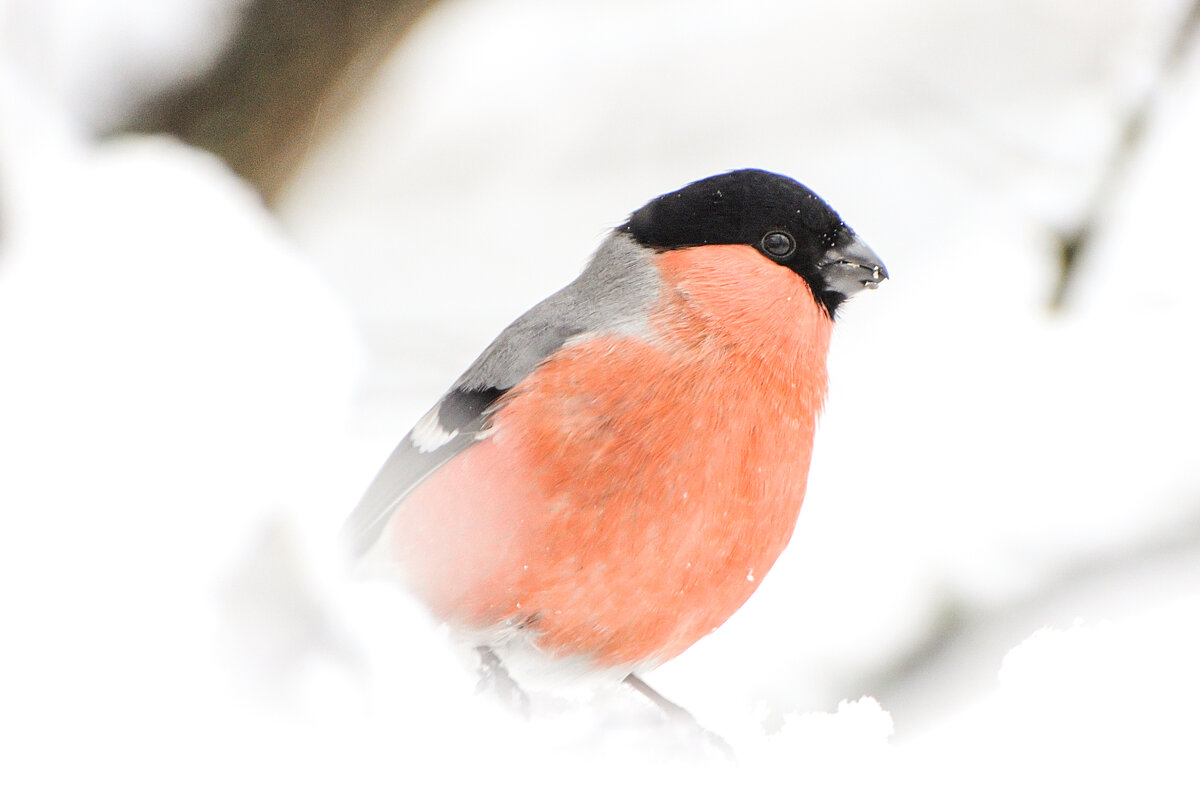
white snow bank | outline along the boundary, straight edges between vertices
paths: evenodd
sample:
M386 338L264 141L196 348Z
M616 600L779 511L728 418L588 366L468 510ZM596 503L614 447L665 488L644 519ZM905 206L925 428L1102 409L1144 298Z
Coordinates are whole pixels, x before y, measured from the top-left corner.
M1079 623L1067 630L1042 629L1008 654L999 673L999 686L986 698L898 751L911 773L929 778L948 795L954 787L971 786L973 796L1017 796L1188 797L1200 790L1200 780L1193 767L1200 740L1196 716L1200 706L1200 654L1195 634L1200 628L1200 596L1191 596L1147 613L1106 622Z
M56 116L27 101L19 119L7 118L4 141L25 146L3 151L3 161L41 169L4 184L6 213L0 264L0 579L5 636L3 701L9 763L45 787L112 782L180 783L218 748L238 749L253 733L234 723L249 665L286 661L288 670L275 684L321 672L318 643L332 649L325 601L310 601L304 580L315 585L341 568L331 535L355 490L340 478L344 425L361 360L358 338L341 303L287 243L256 198L213 158L161 139L136 139L95 147L73 140ZM275 552L273 564L250 578L255 550ZM6 94L5 107L25 101Z

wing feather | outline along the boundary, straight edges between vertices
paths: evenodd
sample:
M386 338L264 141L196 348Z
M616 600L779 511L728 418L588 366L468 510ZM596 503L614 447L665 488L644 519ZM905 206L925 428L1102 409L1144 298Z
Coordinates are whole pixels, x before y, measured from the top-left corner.
M537 305L506 328L454 384L449 392L425 415L393 451L343 526L355 554L363 554L377 542L393 512L408 495L436 470L488 434L491 414L508 391L576 336L605 332L644 333L646 316L659 291L657 273L649 254L624 233L613 233L605 240L584 272L576 281Z

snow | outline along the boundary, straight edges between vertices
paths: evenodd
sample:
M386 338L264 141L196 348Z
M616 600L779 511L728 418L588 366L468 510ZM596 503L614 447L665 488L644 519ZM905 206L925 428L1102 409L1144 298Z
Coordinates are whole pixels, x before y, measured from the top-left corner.
M202 72L217 56L220 40L231 30L244 0L7 0L0 0L0 46L8 73L20 75L75 122L90 129L118 124L139 101L150 97L182 77Z
M935 777L944 790L985 773L990 778L985 796L1010 796L1035 790L1039 796L1067 793L1118 797L1139 794L1160 797L1194 796L1198 781L1183 769L1200 745L1200 731L1194 721L1200 698L1194 676L1200 668L1200 653L1186 635L1200 624L1200 597L1192 596L1163 605L1151 613L1037 631L1004 658L996 688L982 700L962 710L911 743L904 751L912 769Z
M0 604L6 650L0 683L5 796L148 795L390 795L409 789L505 796L648 794L862 796L917 791L934 796L1195 795L1200 550L1194 533L1200 480L1199 322L1187 286L1200 120L1200 66L1194 53L1165 91L1064 312L1049 314L1054 230L1079 214L1123 112L1144 93L1185 3L1180 0L880 4L866 0L819 8L773 0L741 4L452 0L439 6L395 53L344 127L316 150L274 217L214 158L158 137L95 141L88 136L155 87L210 60L237 5L210 0L10 3L0 12ZM505 323L575 276L608 228L650 197L717 170L755 165L793 174L827 198L886 261L893 280L849 304L835 334L828 403L796 539L741 613L647 681L724 737L739 755L732 763L619 686L584 682L572 699L538 698L529 720L476 693L471 657L394 586L355 577L331 534L390 449Z

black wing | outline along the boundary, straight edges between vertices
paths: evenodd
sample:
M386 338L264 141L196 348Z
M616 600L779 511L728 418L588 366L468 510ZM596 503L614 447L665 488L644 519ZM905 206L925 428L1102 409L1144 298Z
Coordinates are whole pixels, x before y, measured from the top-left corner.
M426 478L448 461L485 435L488 411L503 394L502 390L494 387L480 390L454 390L447 394L397 446L382 467L345 523L344 528L354 555L362 555L375 543L395 508Z

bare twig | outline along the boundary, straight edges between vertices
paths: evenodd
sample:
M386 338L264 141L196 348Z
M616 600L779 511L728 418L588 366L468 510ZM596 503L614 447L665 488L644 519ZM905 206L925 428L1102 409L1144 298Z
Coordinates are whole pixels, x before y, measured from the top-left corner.
M701 725L691 713L681 706L671 701L651 687L637 675L630 673L624 679L624 683L635 690L662 711L671 722L700 736L702 740L713 747L724 756L731 759L735 757L733 749L723 738Z
M1099 222L1118 187L1130 160L1140 145L1147 122L1160 100L1163 87L1171 75L1182 62L1196 39L1195 35L1200 25L1200 0L1196 0L1182 20L1159 68L1157 76L1141 99L1129 111L1121 125L1121 134L1107 161L1102 165L1100 178L1079 222L1072 228L1058 233L1059 267L1058 281L1050 301L1051 309L1062 309L1077 272L1078 265L1095 235Z

